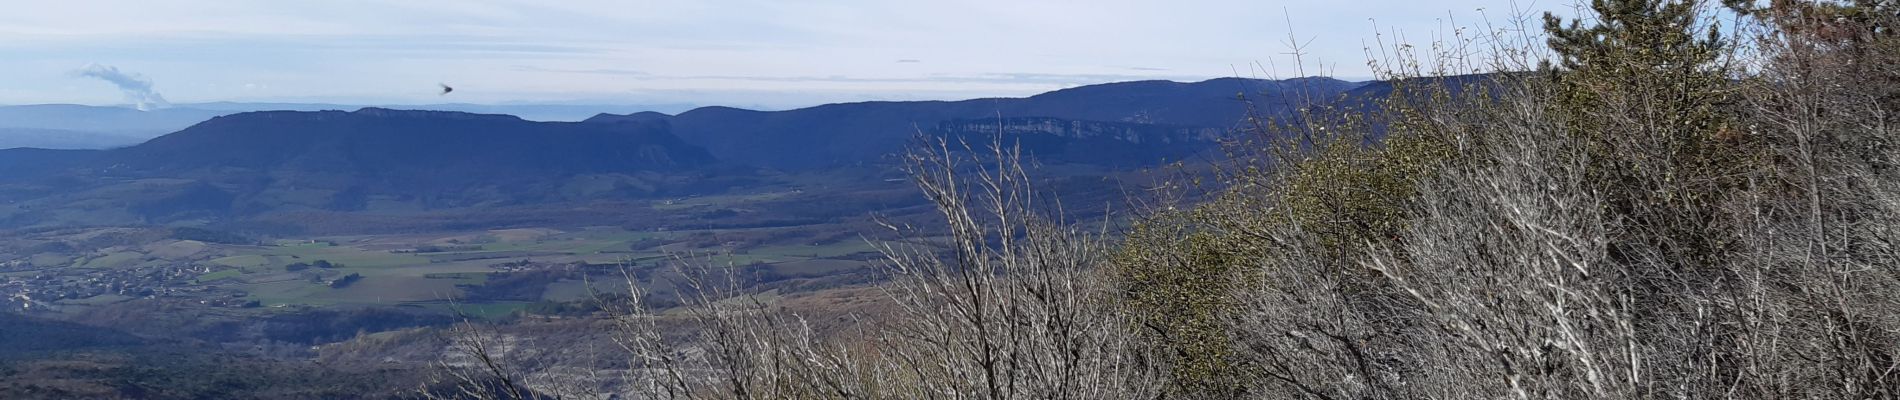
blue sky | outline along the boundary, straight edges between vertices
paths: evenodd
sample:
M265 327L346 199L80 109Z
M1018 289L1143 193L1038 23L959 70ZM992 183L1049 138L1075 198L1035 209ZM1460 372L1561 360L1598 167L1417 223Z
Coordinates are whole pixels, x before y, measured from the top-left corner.
M839 101L943 99L1025 95L1077 85L1141 79L1196 80L1228 76L1289 77L1297 74L1285 47L1289 30L1308 43L1308 72L1352 78L1368 77L1364 48L1381 32L1423 42L1456 26L1508 20L1512 10L1557 8L1561 4L1482 0L1449 2L1388 0L1344 1L1041 1L1017 0L905 1L878 0L504 1L442 0L380 1L361 0L76 0L17 3L0 17L0 104L64 103L127 104L132 97L89 71L113 68L150 83L151 95L179 103L218 101L326 102L359 104L484 103L698 103L780 108ZM452 95L437 96L438 81L458 87Z

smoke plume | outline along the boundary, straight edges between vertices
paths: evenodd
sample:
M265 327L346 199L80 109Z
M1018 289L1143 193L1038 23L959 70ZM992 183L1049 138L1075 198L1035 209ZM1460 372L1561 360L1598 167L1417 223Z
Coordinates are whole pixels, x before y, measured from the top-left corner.
M73 72L76 76L96 78L110 83L118 87L129 101L135 104L139 110L149 110L168 107L169 103L158 93L152 89L152 81L139 74L123 72L113 66L97 64L91 64Z

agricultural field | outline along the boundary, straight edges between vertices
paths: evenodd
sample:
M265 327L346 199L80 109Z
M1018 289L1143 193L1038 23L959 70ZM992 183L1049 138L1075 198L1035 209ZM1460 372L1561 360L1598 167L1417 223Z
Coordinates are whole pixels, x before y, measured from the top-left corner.
M346 308L372 306L398 306L487 317L507 315L536 303L582 301L604 293L628 293L629 276L648 293L672 293L674 266L687 263L725 271L742 271L748 284L814 279L865 271L878 259L875 247L861 237L811 243L810 227L648 231L636 231L615 227L529 228L424 234L334 236L270 240L266 243L233 244L159 238L144 240L133 231L110 233L120 241L97 247L101 232L68 232L35 239L47 243L18 253L11 269L0 270L0 282L37 280L31 285L0 286L3 297L28 299L12 306L74 312L121 301L159 297L187 299L211 306L267 311L279 308Z

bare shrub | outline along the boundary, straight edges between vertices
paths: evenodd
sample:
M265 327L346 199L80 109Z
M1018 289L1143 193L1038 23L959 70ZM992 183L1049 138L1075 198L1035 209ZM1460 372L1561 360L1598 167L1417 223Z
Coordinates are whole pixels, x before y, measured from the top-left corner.
M1280 220L1254 219L1252 236L1276 247L1258 261L1261 281L1235 295L1253 305L1234 319L1232 335L1248 350L1240 360L1266 375L1252 391L1266 397L1367 398L1625 398L1629 397L1882 398L1895 396L1896 273L1892 242L1894 180L1886 108L1894 103L1890 52L1886 30L1864 26L1804 28L1825 38L1781 26L1758 26L1756 70L1727 69L1723 56L1741 36L1662 36L1700 26L1695 2L1611 1L1596 3L1596 23L1618 24L1615 29L1551 23L1552 32L1590 32L1559 35L1562 53L1592 56L1540 74L1497 74L1489 90L1441 85L1401 103L1403 119L1376 121L1393 135L1415 134L1446 144L1456 152L1425 174L1404 177L1397 238L1367 237L1343 253L1302 241L1317 233ZM1892 9L1869 2L1856 7L1802 3L1803 23L1891 24ZM1301 191L1285 184L1258 193L1260 208L1221 210L1222 219L1294 208L1281 201ZM1337 183L1370 189L1388 184L1351 178ZM1344 260L1377 272L1369 276L1335 266ZM1374 220L1346 215L1334 223L1363 224ZM1304 161L1282 175L1322 165Z
M948 221L950 256L942 256L930 247L885 248L894 277L888 289L901 311L877 337L883 350L883 369L898 398L1081 399L1146 397L1155 387L1130 334L1132 327L1115 300L1102 267L1109 246L1099 231L1092 233L1060 220L1060 204L1035 191L1019 150L992 142L986 159L963 165L961 155L942 141L932 151L915 153L908 158L912 177ZM967 165L974 173L961 172Z

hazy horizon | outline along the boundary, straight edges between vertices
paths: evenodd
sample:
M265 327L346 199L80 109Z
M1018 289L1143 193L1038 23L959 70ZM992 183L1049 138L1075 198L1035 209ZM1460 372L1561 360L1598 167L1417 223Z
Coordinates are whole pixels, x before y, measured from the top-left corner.
M1195 83L1236 77L1211 77L1203 79L1136 79L1075 85L1028 93L991 95L974 95L967 97L846 100L831 101L815 100L810 103L781 103L777 104L745 103L746 98L738 98L730 102L699 103L695 102L649 102L645 103L604 99L598 101L578 100L511 100L495 102L427 101L427 99L405 102L360 103L316 101L264 101L218 100L198 102L167 102L156 109L171 108L192 108L214 110L229 108L248 110L256 108L243 106L265 105L320 106L357 107L438 107L453 106L506 108L511 107L639 107L641 111L652 111L673 114L694 108L715 106L740 108L763 111L777 111L799 109L837 103L869 101L960 101L990 98L1022 98L1063 89L1086 86L1145 81L1167 81L1179 83ZM101 103L0 103L0 107L66 105L139 109L141 104L126 101ZM1346 82L1363 82L1374 78L1332 77ZM1240 77L1251 79L1289 79L1285 78Z
M248 102L413 105L455 103L489 105L587 104L630 105L670 104L723 105L782 109L836 102L884 100L947 100L1021 96L1089 84L1155 79L1194 81L1226 77L1269 78L1322 75L1357 81L1370 78L1364 49L1380 40L1374 32L1422 41L1478 19L1509 20L1513 10L1539 7L1507 1L1427 4L1390 0L1344 6L1284 1L1261 2L1227 1L1188 8L1131 1L1016 4L923 4L840 1L795 4L760 1L696 2L537 2L347 1L301 4L275 2L194 0L161 4L114 0L82 4L41 3L0 15L0 50L14 55L0 61L0 104L162 105L169 103ZM1304 72L1296 68L1285 43L1291 30L1307 49ZM437 83L453 85L457 91L441 96Z

